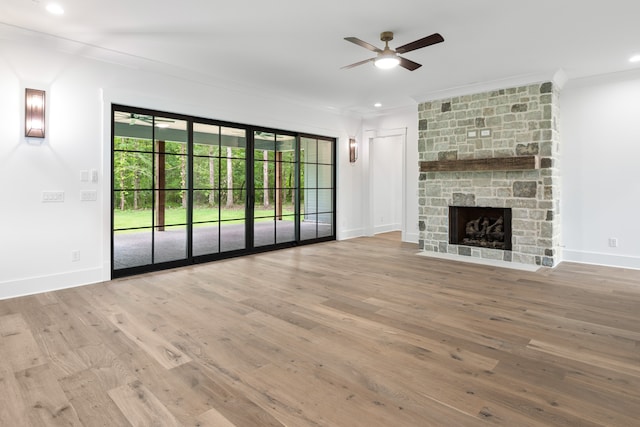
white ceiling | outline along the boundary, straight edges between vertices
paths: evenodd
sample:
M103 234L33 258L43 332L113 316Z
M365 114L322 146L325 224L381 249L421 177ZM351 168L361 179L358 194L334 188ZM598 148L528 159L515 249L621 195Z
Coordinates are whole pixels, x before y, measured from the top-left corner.
M626 70L640 67L627 61L631 54L640 53L640 0L587 1L583 0L398 0L392 1L370 0L230 0L226 1L200 0L167 1L163 0L58 0L65 10L64 16L54 16L45 11L48 0L1 0L0 5L0 37L13 39L42 39L75 46L75 53L136 66L141 64L162 72L177 74L211 84L226 84L257 91L312 106L346 113L369 114L376 111L372 104L380 101L385 109L414 105L417 101L458 90L470 92L481 83L495 83L497 88L512 82L549 78L561 68L569 79ZM413 73L404 69L380 70L370 64L342 71L342 66L372 57L374 53L343 40L346 36L354 36L380 47L379 34L383 31L394 31L393 48L439 31L446 42L404 54L407 58L424 65Z

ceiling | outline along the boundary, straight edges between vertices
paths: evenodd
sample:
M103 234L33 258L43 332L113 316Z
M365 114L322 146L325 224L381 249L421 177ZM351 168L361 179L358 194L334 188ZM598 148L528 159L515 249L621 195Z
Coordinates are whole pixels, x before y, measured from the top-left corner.
M75 53L138 67L142 64L157 71L183 76L210 84L223 84L267 94L317 108L364 115L411 105L418 101L457 91L469 93L483 83L503 87L513 82L528 82L551 78L560 69L571 79L638 68L640 64L627 61L631 55L640 53L640 2L631 0L609 0L605 2L587 2L583 0L439 0L332 0L314 1L292 0L235 0L231 1L191 0L174 1L144 0L58 0L66 12L60 17L45 11L48 0L1 0L0 5L0 38L16 40L37 38L75 46ZM403 69L379 70L370 63L348 70L340 67L374 56L373 52L345 41L343 37L354 36L380 47L379 33L392 30L396 36L389 46L394 48L439 31L445 42L402 55L424 66L412 72ZM383 105L377 109L372 105L377 102Z

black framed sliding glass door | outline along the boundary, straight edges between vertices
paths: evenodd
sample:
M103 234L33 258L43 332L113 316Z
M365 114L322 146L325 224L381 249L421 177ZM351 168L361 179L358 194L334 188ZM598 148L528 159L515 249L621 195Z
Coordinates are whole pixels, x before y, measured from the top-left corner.
M253 247L260 247L296 241L298 236L297 225L300 217L297 210L298 188L297 148L298 144L297 136L267 132L254 131L254 141L253 178L254 183L253 212Z
M313 240L328 237L335 235L335 166L335 144L332 140L315 137L302 137L301 141L300 156L301 181L300 188L301 240Z
M309 136L174 114L114 105L112 109L112 276L117 277L318 241L335 239L335 139Z
M246 202L247 198L246 181L247 162L246 158L247 146L246 130L237 128L194 122L193 146L193 256L201 256L242 250L246 248Z
M187 121L141 114L117 112L119 123L126 122L129 128L125 135L113 139L113 250L119 255L113 259L113 269L124 269L187 259L188 218L187 209L189 202L187 188L188 154Z

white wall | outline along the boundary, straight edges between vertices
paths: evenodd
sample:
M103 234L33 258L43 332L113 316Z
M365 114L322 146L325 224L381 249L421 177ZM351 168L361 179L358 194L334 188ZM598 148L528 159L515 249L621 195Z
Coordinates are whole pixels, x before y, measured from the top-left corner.
M60 52L60 41L37 37L33 41L13 40L9 37L0 37L0 107L0 185L2 196L0 207L0 298L4 298L106 280L110 277L110 146L109 111L111 102L203 117L329 136L338 138L338 205L338 239L346 236L355 228L362 211L362 203L352 189L362 186L361 170L350 165L348 159L348 138L360 132L361 121L328 111L306 107L262 93L221 86L204 85L194 80L151 71L142 67L137 69ZM47 89L48 135L43 143L28 143L23 136L24 86ZM48 190L65 191L64 203L42 203L41 193ZM80 182L80 171L94 169L100 173L98 183ZM98 202L79 201L80 190L98 191ZM75 250L80 251L80 260L72 263L71 254Z
M367 212L365 204L364 194L362 189L366 182L366 165L363 160L362 125L362 120L350 120L343 123L343 128L347 129L350 138L356 138L358 145L359 157L354 164L349 162L349 149L348 140L340 144L338 153L339 165L337 173L337 186L339 202L339 208L337 212L338 232L337 236L339 240L363 236L366 234L364 218Z
M562 92L560 101L562 162L562 224L565 261L571 261L636 268L640 268L640 228L638 221L640 204L640 72L611 75L569 82ZM609 238L618 238L618 247L609 247Z

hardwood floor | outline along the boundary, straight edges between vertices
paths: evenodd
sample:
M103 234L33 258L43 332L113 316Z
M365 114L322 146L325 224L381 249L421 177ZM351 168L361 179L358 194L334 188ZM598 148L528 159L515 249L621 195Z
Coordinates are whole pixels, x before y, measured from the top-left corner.
M5 426L279 426L608 426L640 425L640 271L570 264L534 273L488 267L416 256L417 247L381 236L318 244L0 302L0 425Z

